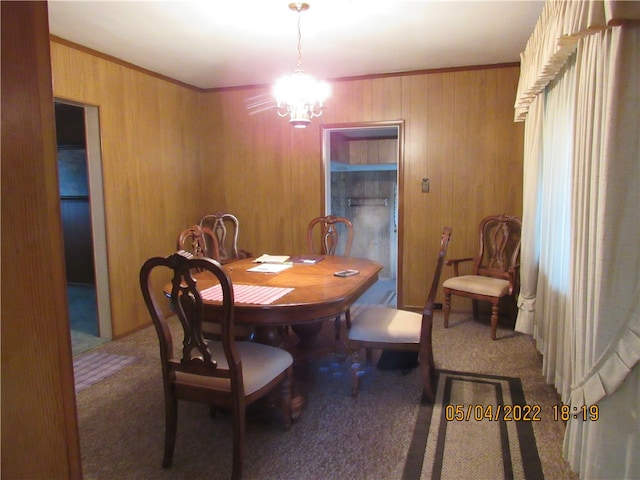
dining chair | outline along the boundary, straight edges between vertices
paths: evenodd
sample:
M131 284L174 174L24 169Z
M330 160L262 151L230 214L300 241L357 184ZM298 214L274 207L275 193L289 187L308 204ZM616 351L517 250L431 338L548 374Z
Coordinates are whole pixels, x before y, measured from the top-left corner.
M183 250L188 252L197 257L206 257L220 261L220 248L217 240L210 228L197 225L193 225L179 232L176 242L176 246L177 250Z
M307 241L310 254L349 256L353 240L354 235L352 222L345 218L332 215L313 218L309 223L307 229ZM341 314L335 317L334 325L336 341L340 339L341 323ZM350 310L345 311L345 321L347 329L351 329L351 323ZM339 234L342 230L343 234Z
M418 352L423 386L422 402L434 402L435 369L432 345L432 331L435 300L447 250L451 235L452 229L446 225L443 230L435 269L431 285L422 314L414 312L379 306L369 307L359 313L353 320L352 327L349 332L348 341L349 351L352 355L351 378L351 392L353 397L357 396L364 371L359 355L362 348L366 349L366 362L369 367L371 363L373 349L384 349L398 351Z
M239 220L235 215L223 212L217 212L215 213L206 215L202 217L199 223L200 227L208 227L215 236L219 246L220 254L219 261L224 264L240 259L252 257L251 253L238 247L239 229Z
M519 288L519 258L521 238L521 218L500 214L485 217L479 224L479 251L477 256L457 259L448 260L446 264L453 267L453 276L443 283L444 299L444 327L448 329L451 306L451 296L455 295L472 299L473 316L477 319L479 315L478 301L491 302L491 339L495 341L496 337L499 309L499 305L502 300L510 300L510 317L514 317L517 309L516 304L516 299ZM470 275L459 275L459 265L465 262L473 262L473 269Z
M163 467L168 469L172 465L177 429L178 399L208 404L212 413L218 408L230 410L233 417L233 479L240 479L242 472L246 418L246 407L278 387L279 393L277 400L284 427L289 428L292 422L291 399L292 356L285 350L253 342L239 342L233 336L234 318L234 297L232 283L219 262L205 257L196 257L186 252L178 252L166 257L149 258L140 269L140 286L144 300L153 322L159 341L165 404L165 439ZM206 271L214 275L220 285L222 296L222 340L214 341L205 339L202 332L203 314L203 301L191 271ZM167 278L167 273L172 274L170 299L180 324L176 339L181 340L174 345L171 326L172 315L167 315L161 307L166 301L163 285L158 284L158 279Z

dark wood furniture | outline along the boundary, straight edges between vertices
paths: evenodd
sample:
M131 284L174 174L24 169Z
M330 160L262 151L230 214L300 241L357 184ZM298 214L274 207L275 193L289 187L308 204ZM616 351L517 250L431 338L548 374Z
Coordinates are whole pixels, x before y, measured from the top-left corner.
M329 215L327 216L314 218L309 223L307 229L307 241L310 254L331 255L338 255L349 256L353 240L353 226L351 221L345 218ZM334 327L336 340L340 340L341 320L341 314L335 317ZM345 312L345 322L348 329L351 328L351 324L350 309ZM338 250L342 244L341 252ZM343 233L341 237L340 233L341 229Z
M366 351L367 363L371 363L372 349L385 349L403 351L419 351L420 366L423 385L423 401L434 402L435 369L432 346L432 330L435 299L447 249L451 234L451 227L444 227L441 239L434 275L422 314L380 306L370 307L357 315L350 330L348 343L349 351L353 353L352 374L352 396L357 396L363 371L359 356L359 352L363 347Z
M176 246L177 250L183 250L188 252L197 257L202 257L211 258L220 261L220 252L219 245L210 228L194 225L180 232L176 241Z
M178 400L193 401L231 410L233 415L233 479L241 478L244 445L246 406L265 396L276 387L280 388L279 402L284 427L289 428L292 420L292 401L290 387L293 359L287 351L254 342L236 342L234 335L234 297L230 279L220 264L208 258L199 258L183 252L174 254L166 258L156 257L146 261L140 270L140 287L159 339L165 401L165 443L163 467L168 468L172 463L177 427L177 410ZM221 285L222 297L217 318L221 325L222 341L204 339L201 326L205 312L202 298L192 275L195 270L212 277ZM182 348L174 350L170 328L158 297L163 295L162 291L154 292L150 279L156 270L168 270L172 272L170 299L182 326L183 340L180 344Z
M239 227L239 220L235 215L223 212L218 212L203 216L199 223L200 227L208 227L217 240L220 252L219 261L224 264L240 259L251 257L251 253L238 247Z
M307 229L307 240L310 254L333 255L338 255L349 256L352 243L353 243L353 226L350 220L340 217L331 215L315 218L309 222ZM344 233L345 239L343 248L339 252L340 240L340 234L339 229L344 228Z
M445 264L453 266L454 276L443 283L444 299L444 327L448 328L452 294L472 299L474 318L478 318L478 301L490 302L492 306L491 315L491 339L495 341L496 335L500 300L507 298L511 301L510 309L512 317L516 311L516 298L519 288L519 258L521 238L521 218L501 214L489 216L483 219L479 226L479 252L477 256L450 260ZM474 262L472 274L459 276L459 265L464 262Z

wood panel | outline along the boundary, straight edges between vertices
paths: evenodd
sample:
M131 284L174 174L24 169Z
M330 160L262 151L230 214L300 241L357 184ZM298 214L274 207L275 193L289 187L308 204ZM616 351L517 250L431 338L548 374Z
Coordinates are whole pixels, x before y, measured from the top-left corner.
M58 195L56 142L46 2L3 2L1 10L2 168L1 176L2 204L2 258L1 389L1 436L2 479L80 479L81 470L63 257L62 233Z

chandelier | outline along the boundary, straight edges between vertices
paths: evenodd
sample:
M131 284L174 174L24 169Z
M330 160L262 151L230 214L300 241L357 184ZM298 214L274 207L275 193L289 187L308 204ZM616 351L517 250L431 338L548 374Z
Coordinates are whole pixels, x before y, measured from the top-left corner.
M297 66L293 74L280 79L274 86L274 95L276 99L278 116L283 117L290 117L289 122L296 128L304 128L310 124L312 118L322 115L323 104L330 93L329 85L325 82L316 80L311 76L305 73L302 67L301 34L300 21L302 12L310 8L308 3L289 3L289 9L298 13L298 55Z

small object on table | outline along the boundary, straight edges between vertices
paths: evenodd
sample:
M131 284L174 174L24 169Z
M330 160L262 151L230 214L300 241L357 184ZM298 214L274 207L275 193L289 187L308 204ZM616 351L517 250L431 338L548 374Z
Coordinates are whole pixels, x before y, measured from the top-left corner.
M344 270L338 271L334 273L334 276L339 277L348 277L352 276L357 275L360 273L358 270L348 269L349 270Z

